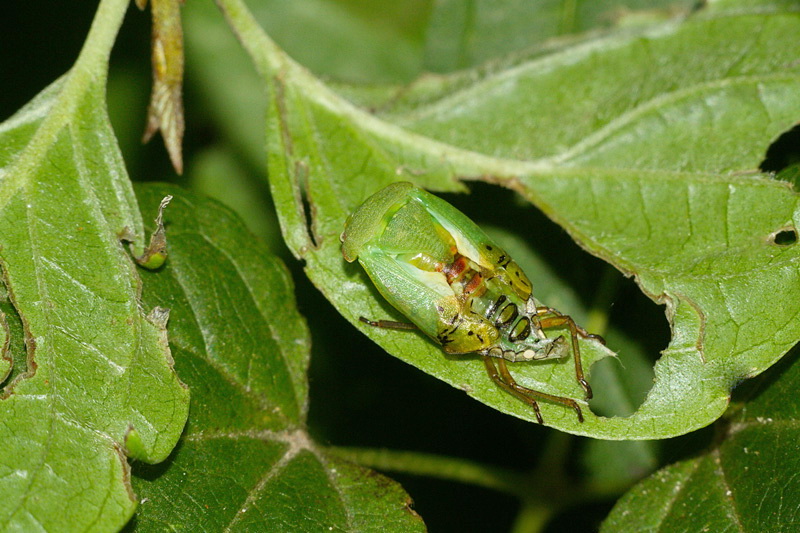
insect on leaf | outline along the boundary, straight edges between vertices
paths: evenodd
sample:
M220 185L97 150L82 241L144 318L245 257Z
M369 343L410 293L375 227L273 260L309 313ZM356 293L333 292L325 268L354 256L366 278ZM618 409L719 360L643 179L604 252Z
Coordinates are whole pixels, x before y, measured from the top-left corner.
M630 418L587 415L583 425L563 406L542 404L547 424L576 433L611 439L651 439L678 435L709 424L725 411L733 386L773 365L800 337L797 302L798 246L775 243L771 236L799 224L797 195L788 184L748 171L757 167L770 143L800 117L800 68L789 50L798 38L798 14L777 4L748 7L714 3L687 18L598 36L594 40L519 61L512 69L476 71L468 84L442 84L439 94L429 85L418 94L411 89L373 115L353 106L282 54L246 12L236 11L233 21L269 89L268 129L270 182L288 245L305 262L308 275L346 317L358 326L359 316L402 320L359 270L344 263L339 254L338 237L348 216L369 196L394 181L408 181L433 192L464 191L463 179L481 179L513 189L568 231L583 248L635 279L645 294L664 307L673 335L655 366L655 382L645 401ZM504 412L535 421L530 407L498 390L483 374L480 359L447 358L435 343L414 333L373 330L363 330L387 351ZM580 398L582 393L565 364L516 364L512 372L522 385L570 398ZM608 352L581 343L587 369ZM491 206L491 212L503 217L503 206ZM602 395L602 384L593 383L596 397Z

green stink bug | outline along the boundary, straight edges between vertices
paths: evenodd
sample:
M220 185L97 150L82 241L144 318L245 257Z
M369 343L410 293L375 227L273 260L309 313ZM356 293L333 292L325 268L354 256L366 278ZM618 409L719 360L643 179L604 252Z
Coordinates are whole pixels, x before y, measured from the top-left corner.
M584 390L586 399L592 398L592 390L584 377L577 337L601 339L577 326L571 317L538 303L532 296L532 285L522 269L469 218L445 201L407 182L400 182L389 185L368 198L348 219L341 237L343 257L349 262L359 261L383 297L414 324L360 318L364 323L379 327L406 329L418 328L441 345L447 354L477 353L481 355L488 375L499 386L532 406L539 424L543 422L538 403L539 399L559 403L575 410L579 421L584 422L581 408L575 400L519 386L509 371L505 363L568 357L572 348L576 380ZM561 326L569 330L571 343L562 336L548 339L543 330Z

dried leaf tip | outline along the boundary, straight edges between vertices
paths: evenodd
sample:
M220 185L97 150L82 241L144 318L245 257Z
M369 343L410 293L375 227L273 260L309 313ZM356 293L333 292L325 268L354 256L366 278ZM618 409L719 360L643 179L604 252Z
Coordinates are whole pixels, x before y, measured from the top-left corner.
M151 0L152 26L152 47L151 56L153 75L153 84L146 128L143 137L143 142L148 142L155 132L160 130L171 161L177 173L181 174L183 170L182 151L182 140L185 130L184 113L182 99L182 84L184 68L183 36L180 15L180 0ZM146 8L147 0L135 0L140 10Z

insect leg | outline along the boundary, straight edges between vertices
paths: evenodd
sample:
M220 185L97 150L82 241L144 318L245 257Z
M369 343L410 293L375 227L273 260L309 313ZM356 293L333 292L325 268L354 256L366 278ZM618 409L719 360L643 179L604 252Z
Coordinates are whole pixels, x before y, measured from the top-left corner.
M395 321L383 320L378 320L376 321L368 319L364 317L359 317L359 320L364 323L374 327L389 329L393 329L412 330L417 329L417 326L411 323L399 322Z
M488 375L498 386L532 406L539 424L543 424L543 421L537 401L533 398L524 394L501 377L492 357L487 355L482 355L483 361ZM512 383L516 384L512 377Z
M595 340L606 346L606 340L601 336L597 334L590 333L580 326L576 324L575 327L576 332L583 338ZM540 316L549 315L560 317L566 316L554 308L543 306L536 307L536 314Z
M579 328L571 317L567 315L563 315L554 309L547 307L541 307L536 309L538 314L541 310L543 314L555 314L555 316L551 316L540 321L540 326L544 329L566 325L569 328L572 345L576 379L585 391L586 399L591 399L593 395L591 387L585 379L582 367L582 361L578 344L578 335L584 336L585 338L589 335L583 328Z
M561 404L573 408L576 412L580 423L584 421L580 406L572 399L553 395L530 389L519 385L508 370L505 360L493 358L487 354L482 354L483 361L489 376L496 384L508 392L532 406L538 422L543 425L543 420L540 411L537 400L545 400Z

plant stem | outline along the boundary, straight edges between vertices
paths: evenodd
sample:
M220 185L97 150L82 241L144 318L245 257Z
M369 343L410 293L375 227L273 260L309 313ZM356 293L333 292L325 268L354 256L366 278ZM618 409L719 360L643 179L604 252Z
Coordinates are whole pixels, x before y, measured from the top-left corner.
M109 56L130 0L101 0L86 40L74 65L62 79L63 85L58 93L57 99L24 150L14 162L14 172L8 172L0 190L0 208L7 204L39 162L39 154L43 153L55 140L64 125L73 119L76 107L89 87L100 79L104 80L107 73Z
M93 78L99 75L105 76L108 66L109 57L129 4L131 0L101 0L89 32L71 74L76 70L87 71L88 75Z
M269 78L275 76L292 62L268 36L263 30L242 0L216 0L217 5L223 14L226 20L253 61L260 75Z
M418 452L368 448L344 447L331 447L326 450L337 456L361 465L385 471L391 471L431 477L468 484L495 490L520 498L527 493L528 482L527 476L502 468L490 466L467 460Z
M538 533L543 531L549 521L556 512L554 508L548 505L544 502L533 502L529 500L521 505L519 512L511 529L512 533Z
M513 529L514 533L537 533L543 530L551 518L565 508L578 502L594 499L599 496L581 486L573 486L565 474L564 465L569 455L573 437L565 433L553 432L541 453L538 465L533 471L521 473L468 460L417 452L382 449L347 447L330 447L325 450L332 455L378 470L425 476L477 486L499 491L518 498L520 502L520 510Z
M129 4L131 0L101 0L84 44L75 63L65 77L65 85L59 96L59 102L48 116L33 142L40 136L46 139L59 130L65 121L70 120L74 113L74 109L89 86L101 80L104 84L107 73L109 57Z
M326 449L328 453L364 466L379 470L431 477L496 490L518 498L520 502L520 510L513 528L514 533L537 533L543 530L552 517L567 506L594 496L581 488L572 486L565 476L564 463L569 455L571 435L553 432L541 456L540 465L530 472L523 473L462 459L425 453L372 448L331 447Z

